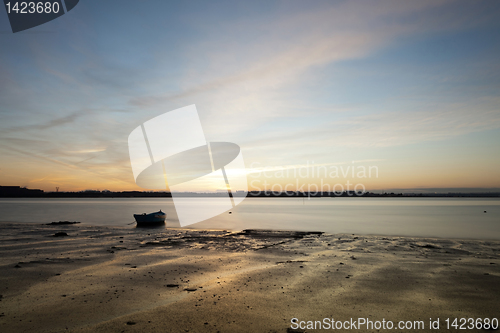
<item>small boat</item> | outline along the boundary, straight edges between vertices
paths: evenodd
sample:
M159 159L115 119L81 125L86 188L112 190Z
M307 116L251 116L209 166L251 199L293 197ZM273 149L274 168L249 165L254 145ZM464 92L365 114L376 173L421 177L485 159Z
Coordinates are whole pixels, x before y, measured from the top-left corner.
M166 213L165 213L160 210L160 211L148 214L145 213L141 214L134 214L134 217L136 221L138 226L145 226L163 224L165 221L166 217Z

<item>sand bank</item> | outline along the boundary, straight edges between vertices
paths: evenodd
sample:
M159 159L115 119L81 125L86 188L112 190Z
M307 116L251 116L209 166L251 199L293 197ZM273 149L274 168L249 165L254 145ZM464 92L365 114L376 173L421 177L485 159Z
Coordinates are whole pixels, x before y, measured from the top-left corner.
M321 321L325 318L343 321L365 317L374 321L424 321L424 331L429 331L429 319L440 319L440 329L445 331L445 318L500 318L500 241L440 239L351 235L329 235L316 232L270 231L252 231L236 232L220 230L119 228L82 225L51 225L0 223L0 332L11 332L290 332L292 317L302 321ZM53 237L57 232L65 232L69 236ZM356 331L377 331L360 327Z

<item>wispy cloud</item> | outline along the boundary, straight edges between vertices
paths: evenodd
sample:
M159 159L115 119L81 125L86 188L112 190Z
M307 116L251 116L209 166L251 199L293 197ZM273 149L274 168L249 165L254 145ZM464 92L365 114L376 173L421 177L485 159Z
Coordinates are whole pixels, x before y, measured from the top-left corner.
M55 118L45 122L37 124L26 125L20 126L16 126L12 127L2 130L2 134L15 133L22 131L45 130L64 125L71 124L76 120L81 117L89 113L84 111L79 110L64 116Z
M470 17L467 11L451 1L419 1L411 2L387 1L374 3L346 2L315 7L288 15L278 16L274 20L261 22L256 19L248 19L237 22L222 23L213 28L204 27L206 38L198 43L192 43L186 50L186 70L176 91L169 90L159 94L135 96L130 99L131 106L142 108L170 108L195 101L202 105L205 116L217 128L208 128L213 133L221 132L236 134L251 130L275 119L315 114L316 101L312 100L306 108L298 108L292 92L298 89L304 89L305 82L312 82L309 72L317 73L321 67L348 60L364 58L400 39L422 35L481 25L491 21L493 17L480 8L470 9L490 16L480 21ZM225 38L220 38L221 30L226 32Z
M420 110L415 112L394 111L351 117L341 120L328 121L321 123L316 122L304 128L290 132L285 129L265 135L245 142L246 149L265 150L274 151L287 150L287 147L294 147L295 152L300 153L306 150L312 152L317 150L318 156L329 147L380 147L399 146L423 142L442 140L453 138L466 134L500 128L500 98L482 98L465 103L449 104L442 105L438 108L425 109L422 105Z

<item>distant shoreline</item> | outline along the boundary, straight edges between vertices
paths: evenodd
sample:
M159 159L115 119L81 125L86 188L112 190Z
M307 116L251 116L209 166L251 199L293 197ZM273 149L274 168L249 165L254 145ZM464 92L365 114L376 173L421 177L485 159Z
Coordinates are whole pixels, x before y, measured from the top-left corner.
M385 192L381 193L348 191L338 192L312 192L290 191L275 192L273 191L251 191L247 193L243 191L230 192L230 196L239 197L251 197L268 198L272 197L277 198L289 197L310 198L331 197L329 198L342 197L406 197L467 197L496 198L500 197L500 192L459 192L437 193L419 193ZM102 191L96 190L90 190L75 192L45 192L39 189L30 189L18 186L0 186L0 198L107 198L160 197L172 197L171 192L133 191L123 191L115 192L106 190ZM179 197L227 197L228 191L209 193L199 192L187 192L175 193Z
M248 198L500 198L500 193L444 193L440 194L410 193L374 193L368 192L363 194L347 193L338 194L322 193L313 194L305 193L286 193L275 194L271 192L256 194L250 192L245 196ZM143 192L132 192L49 192L6 195L0 195L0 198L94 198L168 198L172 197L171 192ZM187 197L208 198L216 198L225 197L227 194L209 193L203 193L187 192L178 194L177 196Z

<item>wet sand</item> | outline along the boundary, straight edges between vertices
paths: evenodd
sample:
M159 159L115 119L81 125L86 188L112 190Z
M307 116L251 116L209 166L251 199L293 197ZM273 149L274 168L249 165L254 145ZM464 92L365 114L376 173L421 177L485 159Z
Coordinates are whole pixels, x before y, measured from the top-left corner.
M55 225L0 223L0 332L308 332L315 330L291 330L291 318L301 321L322 321L324 317L344 321L354 318L365 318L375 321L424 321L425 329L418 331L430 331L429 320L440 318L440 331L446 331L445 318L500 318L500 241L441 239L328 234L311 232L249 230L240 232L216 230L174 229L137 229L132 226L120 228L82 225ZM65 232L68 236L53 237L57 232ZM374 329L359 328L353 331L378 331Z

